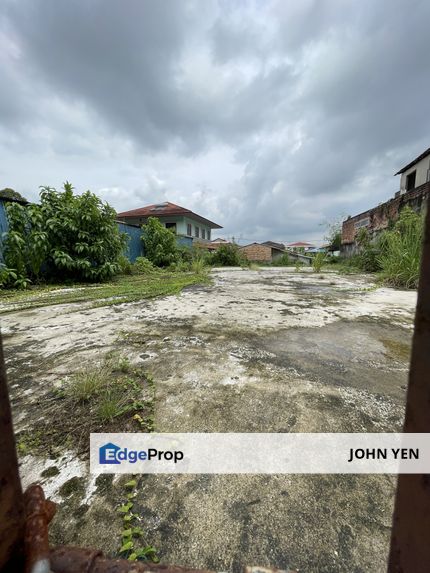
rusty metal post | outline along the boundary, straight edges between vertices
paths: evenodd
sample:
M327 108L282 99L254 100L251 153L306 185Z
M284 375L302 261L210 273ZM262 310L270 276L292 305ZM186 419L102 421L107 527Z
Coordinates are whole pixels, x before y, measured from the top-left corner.
M23 496L18 470L18 465L7 384L1 335L0 333L0 570L18 572L23 570L23 553L22 546L24 535L24 519Z
M388 569L388 573L428 573L430 569L430 475L400 475L398 479ZM407 397L404 432L415 433L430 433L430 204L428 204L426 220L420 280L418 294Z

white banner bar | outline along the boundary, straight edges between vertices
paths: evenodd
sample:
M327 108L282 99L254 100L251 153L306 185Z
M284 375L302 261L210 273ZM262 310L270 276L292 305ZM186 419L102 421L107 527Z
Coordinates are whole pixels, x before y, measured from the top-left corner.
M373 474L385 473L390 474L409 473L430 474L430 434L371 433L157 433L123 433L119 434L90 434L90 468L93 473L202 474Z

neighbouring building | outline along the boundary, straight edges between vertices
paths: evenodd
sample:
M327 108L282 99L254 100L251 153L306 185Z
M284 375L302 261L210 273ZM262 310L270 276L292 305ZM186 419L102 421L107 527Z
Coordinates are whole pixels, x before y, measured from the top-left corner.
M363 228L367 229L371 238L375 237L397 219L402 208L408 206L418 212L422 210L427 204L430 193L430 148L394 174L400 176L400 188L391 199L373 208L352 217L348 217L342 224L342 239L341 252L342 256L349 256L356 252L357 246L355 240L358 231Z
M163 203L155 204L124 212L119 213L117 216L118 220L127 223L140 226L146 223L149 217L156 217L166 228L170 228L179 236L187 237L200 242L210 242L212 229L221 229L221 226L187 209L169 202Z
M259 262L271 262L282 256L285 252L285 249L274 246L268 242L262 244L254 242L248 245L240 247L239 248L244 257L250 261Z
M210 251L214 251L218 249L221 245L222 246L233 244L231 242L225 239L220 238L216 238L209 242L204 243L203 245L206 249Z
M309 249L314 248L316 246L312 244L307 242L293 242L295 243L290 243L286 245L286 248L290 250L301 252L303 252Z
M285 245L282 243L271 241L266 241L260 244L265 245L272 247L276 249L281 249L279 250L285 251Z

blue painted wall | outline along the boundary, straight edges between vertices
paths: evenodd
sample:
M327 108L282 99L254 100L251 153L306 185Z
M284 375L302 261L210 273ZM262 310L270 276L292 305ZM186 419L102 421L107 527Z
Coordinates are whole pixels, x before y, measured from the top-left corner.
M143 243L141 237L142 232L141 228L123 223L118 222L119 231L128 234L128 243L126 248L125 255L131 262L135 261L138 256L144 256L144 250Z
M0 200L0 236L1 238L1 233L6 232L8 229L8 222L5 207L5 203L1 198Z
M191 248L193 244L193 238L188 236L183 236L179 235L178 237L177 235L176 241L178 246L187 247Z

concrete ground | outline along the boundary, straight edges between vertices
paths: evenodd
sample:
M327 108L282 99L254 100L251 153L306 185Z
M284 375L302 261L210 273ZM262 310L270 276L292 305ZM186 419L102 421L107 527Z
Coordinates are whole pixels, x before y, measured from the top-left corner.
M180 295L136 303L91 309L75 304L48 307L9 314L2 318L16 430L30 429L34 415L44 416L44 393L62 377L98 359L107 349L120 348L133 362L143 364L156 383L156 432L387 432L401 430L416 292L375 287L368 277L294 271L286 268L263 268L259 270L226 269L213 271L214 285L206 287L191 287ZM158 548L162 562L236 572L245 564L295 568L302 572L383 572L387 557L395 483L393 476L344 475L310 476L140 476L135 506L148 543ZM21 472L25 484L41 478L47 493L60 503L51 531L53 542L96 546L111 554L118 548L121 525L115 509L124 496L123 481L106 476L95 477L88 474L87 463L68 450L61 459L37 458L29 453L22 458Z

